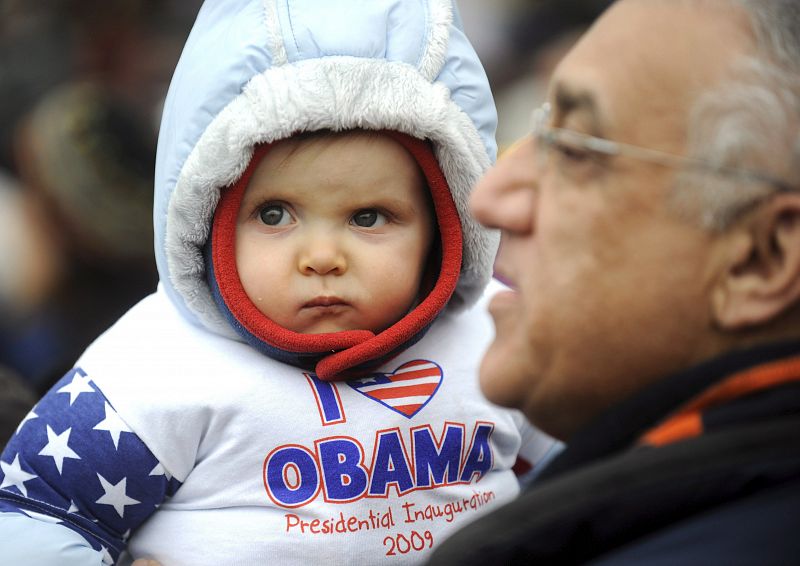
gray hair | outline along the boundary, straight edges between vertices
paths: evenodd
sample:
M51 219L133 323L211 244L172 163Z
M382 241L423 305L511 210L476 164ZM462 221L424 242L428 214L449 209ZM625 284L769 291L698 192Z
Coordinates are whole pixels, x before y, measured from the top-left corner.
M795 0L729 0L743 9L749 17L756 40L757 53L741 58L732 70L733 78L699 96L689 114L688 154L719 169L747 170L769 175L800 191L800 3ZM726 229L742 212L779 190L768 183L745 181L730 176L700 174L687 170L680 175L675 196L680 209L699 212L699 219L707 229L719 231Z

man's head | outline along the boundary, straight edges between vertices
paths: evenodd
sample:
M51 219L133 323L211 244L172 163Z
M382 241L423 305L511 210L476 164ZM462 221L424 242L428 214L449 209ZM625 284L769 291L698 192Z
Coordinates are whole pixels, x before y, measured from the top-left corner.
M253 173L239 208L236 237L236 260L239 277L249 298L263 314L286 329L299 333L312 334L352 330L369 330L377 334L401 319L414 305L419 296L434 235L433 213L426 181L416 161L402 145L385 134L358 132L304 136L278 142L269 149Z
M539 134L521 142L482 180L472 197L472 209L483 224L504 230L497 269L517 290L497 297L491 306L498 333L481 369L482 386L490 400L522 408L535 424L564 439L608 406L665 375L722 352L767 340L800 336L800 176L797 163L800 96L795 69L784 66L800 57L794 37L799 10L789 2L752 2L729 0L622 0L616 3L568 54L554 73L549 100L552 110ZM783 5L788 14L769 13ZM611 145L588 136L619 142Z

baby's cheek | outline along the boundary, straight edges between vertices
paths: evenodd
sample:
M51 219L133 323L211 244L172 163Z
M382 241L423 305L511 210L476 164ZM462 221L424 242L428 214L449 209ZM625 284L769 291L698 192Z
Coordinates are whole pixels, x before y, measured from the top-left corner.
M400 271L391 276L387 277L378 289L379 299L385 310L389 310L397 317L402 316L412 305L418 301L419 287L419 278L415 276L416 274Z

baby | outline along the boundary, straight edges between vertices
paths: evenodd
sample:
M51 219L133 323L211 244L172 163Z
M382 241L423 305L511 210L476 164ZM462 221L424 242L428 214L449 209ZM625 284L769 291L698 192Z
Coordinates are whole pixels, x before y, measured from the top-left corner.
M479 391L476 368L493 332L484 304L498 284L489 285L496 238L468 217L466 201L471 186L494 158L494 111L486 79L449 2L227 0L204 4L181 58L166 101L159 144L155 212L159 288L102 335L26 417L0 457L0 555L8 563L77 565L127 563L133 558L152 558L167 566L210 564L418 564L451 532L518 494L517 473L530 468L553 446L553 440L530 428L520 413L490 405Z

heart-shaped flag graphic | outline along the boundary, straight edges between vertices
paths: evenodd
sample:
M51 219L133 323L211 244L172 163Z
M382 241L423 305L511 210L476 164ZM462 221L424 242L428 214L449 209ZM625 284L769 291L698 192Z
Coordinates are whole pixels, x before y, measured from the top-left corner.
M440 386L443 377L441 367L434 362L426 360L415 360L404 363L390 374L375 373L367 377L347 382L350 386L363 395L409 418L413 417L417 413L430 401Z

